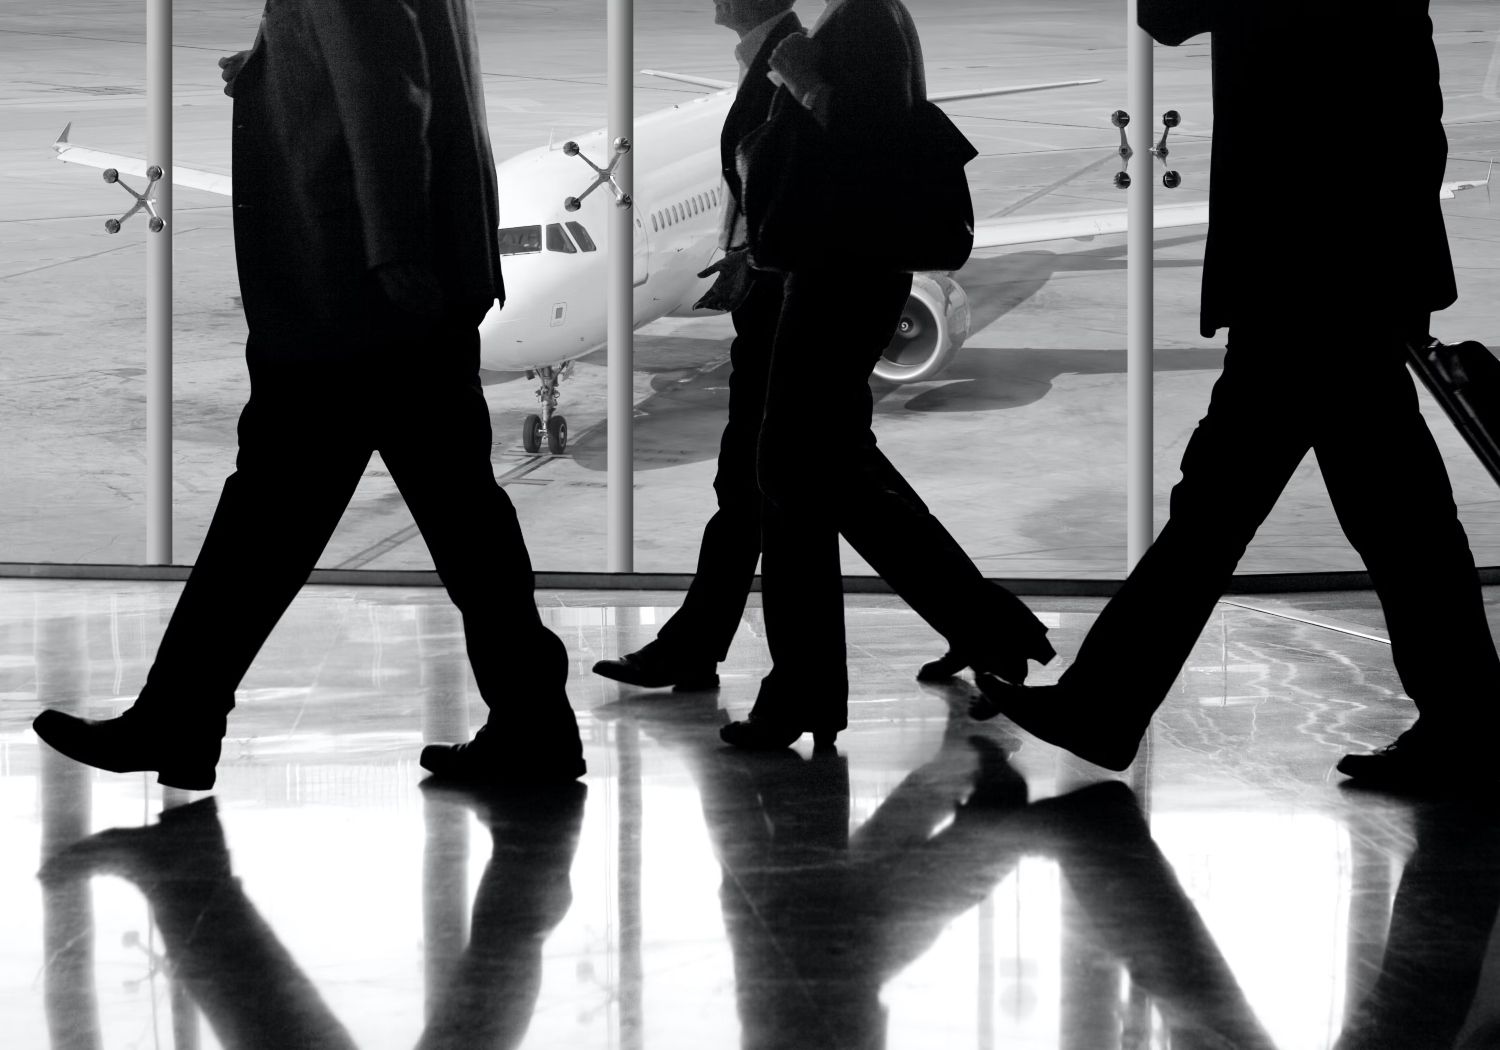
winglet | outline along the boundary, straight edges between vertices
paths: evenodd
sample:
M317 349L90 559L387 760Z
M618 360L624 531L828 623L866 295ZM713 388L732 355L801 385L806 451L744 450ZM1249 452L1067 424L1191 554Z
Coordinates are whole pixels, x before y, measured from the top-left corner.
M68 138L71 127L71 121L66 124L54 144L54 148L60 152L62 148L68 144Z

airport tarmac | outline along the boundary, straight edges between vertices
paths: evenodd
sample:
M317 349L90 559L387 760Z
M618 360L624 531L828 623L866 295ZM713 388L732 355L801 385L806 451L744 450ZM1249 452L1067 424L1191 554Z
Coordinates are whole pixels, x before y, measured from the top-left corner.
M49 145L68 121L74 142L140 155L144 142L144 9L65 0L0 15L0 561L133 563L144 560L144 227L137 218L112 238L102 224L128 202L90 170L56 163ZM877 434L883 447L989 576L1112 577L1124 572L1125 262L1122 236L984 253L958 273L976 315L972 336L944 374L930 382L877 389ZM949 110L982 152L968 169L979 213L1042 214L1124 204L1111 183L1118 137L1107 116L1125 104L1124 4L1099 0L1066 3L909 0L922 35L932 91L1102 76L1103 83L1064 91L959 102ZM222 198L183 189L175 193L175 562L191 563L235 455L235 419L248 392L228 208ZM636 569L691 572L701 527L711 510L711 479L727 394L727 319L658 321L635 335ZM579 0L521 4L479 0L480 34L491 135L497 159L604 124L604 4ZM495 467L518 507L537 569L605 569L604 353L580 360L560 402L572 434L564 456L528 456L520 450L520 419L534 407L533 385L517 373L485 376L495 429ZM1308 275L1339 266L1339 229L1381 217L1341 212L1339 185L1377 177L1391 143L1353 85L1339 112L1266 116L1266 177L1303 180L1308 204L1286 264ZM1183 446L1207 401L1223 345L1196 335L1203 229L1165 231L1157 237L1155 446L1158 526ZM1444 78L1452 179L1481 178L1500 145L1500 12L1482 0L1436 0L1432 8ZM221 94L216 58L250 45L260 5L176 2L175 163L228 171L231 102ZM1444 204L1462 298L1433 324L1440 337L1500 344L1500 206L1481 188ZM1311 460L1305 463L1241 565L1244 572L1356 569ZM328 567L431 568L425 547L377 458L321 562ZM733 78L732 34L714 25L708 1L637 0L635 67ZM1185 183L1159 200L1201 200L1206 191L1210 115L1207 38L1178 49L1157 48L1156 108L1182 112L1171 156ZM1500 566L1500 509L1491 480L1428 401L1478 562ZM1356 157L1320 153L1320 121L1369 120L1369 152ZM635 77L638 114L694 96L687 84ZM808 367L808 456L819 456L816 362ZM867 571L846 551L846 573ZM820 6L798 7L809 22Z

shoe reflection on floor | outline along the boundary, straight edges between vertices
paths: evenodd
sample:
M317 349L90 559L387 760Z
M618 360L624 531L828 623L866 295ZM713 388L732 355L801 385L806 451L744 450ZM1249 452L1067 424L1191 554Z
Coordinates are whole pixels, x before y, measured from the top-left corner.
M681 755L697 782L723 874L721 902L733 951L743 1050L832 1047L878 1050L886 1045L887 1014L879 998L882 986L927 951L954 918L982 902L1028 853L1056 859L1086 918L1086 935L1124 964L1134 985L1150 994L1171 1030L1173 1047L1212 1046L1256 1050L1273 1046L1200 918L1153 839L1132 790L1112 780L1034 804L997 741L961 719L952 720L937 755L905 778L871 817L851 833L848 763L841 755L815 752L809 760L791 750L753 755L720 746L710 701L650 699L618 701L611 715L635 722Z
M347 1031L247 897L233 872L214 797L167 810L153 826L111 829L80 840L49 857L40 872L50 903L58 895L77 896L86 877L110 873L133 882L146 898L163 943L172 982L193 1000L226 1050L338 1050L355 1046ZM440 823L453 826L442 809L472 810L494 838L493 852L475 894L468 942L431 998L428 1025L417 1045L425 1050L518 1047L526 1034L540 985L543 942L572 903L569 876L578 840L587 790L581 783L556 789L503 793L437 787L424 789ZM50 1017L55 1046L90 1045L60 1009L78 1010L93 984L90 968L75 961L62 972L48 971ZM88 943L93 931L76 922L68 937ZM464 849L449 849L443 854L462 863ZM87 914L69 906L66 915Z

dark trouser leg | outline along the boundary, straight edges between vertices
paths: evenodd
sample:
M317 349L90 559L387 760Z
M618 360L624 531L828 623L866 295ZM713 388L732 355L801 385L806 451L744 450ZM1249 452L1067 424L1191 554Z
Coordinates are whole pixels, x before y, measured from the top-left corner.
M1236 331L1232 338L1206 414L1190 439L1181 462L1181 479L1172 490L1169 519L1152 545L1098 617L1061 683L1081 691L1124 690L1139 714L1147 715L1163 701L1230 579L1242 554L1311 444L1308 419L1321 408L1316 400L1327 388L1323 379L1310 376L1317 347L1293 346L1281 331L1261 338Z
M767 375L772 343L782 304L781 276L757 272L746 300L732 315L736 336L731 345L728 418L722 436L714 485L718 508L704 529L696 573L679 610L662 626L657 638L677 652L720 661L725 659L741 618L760 555L761 541L761 494L756 481L756 446L765 407Z
M1041 624L1014 596L986 582L968 557L878 448L871 427L874 402L867 382L875 364L893 334L910 290L910 275L831 272L790 275L773 357L760 464L762 490L789 515L832 524L914 610L982 667L989 665L989 650L1006 645L1002 639L1024 636L1029 642L1044 633ZM819 447L810 449L806 438L813 409L817 410ZM808 407L805 392L810 381L818 384L818 398ZM815 644L824 634L808 630L801 644ZM768 634L772 613L767 599Z
M1500 664L1486 618L1480 586L1466 535L1458 518L1445 465L1421 414L1400 344L1371 338L1349 348L1360 357L1336 410L1324 417L1314 446L1339 522L1370 572L1390 633L1393 658L1404 688L1422 714L1424 730L1464 735L1487 730L1495 720L1495 703L1500 694Z
M488 410L477 375L477 332L471 327L443 331L433 335L452 365L429 365L394 376L385 396L391 401L384 415L391 421L379 436L379 450L422 532L443 584L463 617L467 651L481 695L492 712L503 713L509 726L566 730L576 743L576 725L564 691L568 668L565 645L542 622L535 603L533 570L513 505L494 479L490 456L492 435Z
M234 692L267 637L312 570L353 493L369 457L369 446L355 432L345 390L310 370L287 368L282 373L253 379L251 397L240 418L237 470L227 479L201 551L172 615L140 698L140 705L179 714L195 708L221 715L234 706Z

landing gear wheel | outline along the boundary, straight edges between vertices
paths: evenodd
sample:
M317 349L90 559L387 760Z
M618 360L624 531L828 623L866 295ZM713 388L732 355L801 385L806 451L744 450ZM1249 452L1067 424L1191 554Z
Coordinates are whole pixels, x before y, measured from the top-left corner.
M522 443L524 451L528 453L536 453L540 451L542 430L541 417L536 414L530 414L523 420L522 435Z
M561 454L566 450L568 432L565 418L559 415L554 415L549 420L546 427L548 449L551 454Z

